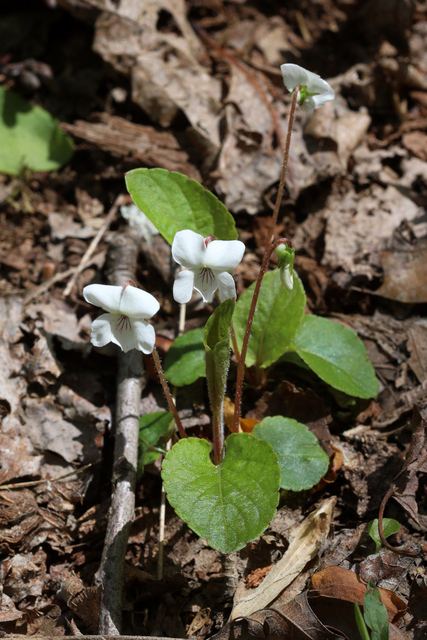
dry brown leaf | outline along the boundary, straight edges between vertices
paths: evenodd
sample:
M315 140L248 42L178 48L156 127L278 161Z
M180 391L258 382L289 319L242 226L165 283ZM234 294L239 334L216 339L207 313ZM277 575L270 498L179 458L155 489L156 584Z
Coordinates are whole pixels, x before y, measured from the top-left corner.
M426 277L427 269L427 248L422 248L417 250L397 251L382 251L380 254L381 263L384 270L384 279L383 283L376 293L386 298L405 303L420 303L427 302L427 281Z
M314 574L311 579L313 588L318 592L320 596L330 598L347 601L353 603L356 601L359 605L363 605L363 600L366 590L366 583L354 572L338 566L330 566ZM394 592L380 588L381 599L387 609L388 616L390 622L396 622L404 615L407 606Z
M271 603L281 592L288 585L297 577L307 563L315 557L322 543L328 535L334 507L336 503L336 496L324 501L319 508L308 516L295 530L290 539L289 547L279 562L273 567L259 587L243 598L234 606L231 615L231 620L241 616L248 616L257 611L263 609Z

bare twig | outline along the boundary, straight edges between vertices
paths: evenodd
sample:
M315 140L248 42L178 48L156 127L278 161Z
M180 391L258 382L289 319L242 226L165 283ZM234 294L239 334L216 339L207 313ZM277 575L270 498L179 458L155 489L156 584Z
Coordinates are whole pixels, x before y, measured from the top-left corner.
M32 481L17 483L10 484L0 485L0 491L14 489L18 489L41 485L41 484L50 482L48 483L54 484L57 482L61 482L65 480L71 476L80 474L88 469L93 466L93 462L82 467L55 478L48 478Z
M140 400L145 381L142 356L138 351L132 350L126 353L120 353L118 359L118 378L113 482L115 486L109 516L101 563L95 578L95 583L104 585L99 622L99 632L103 634L120 634L122 617L122 594L124 570L124 563L130 528L134 519L135 492L139 428L139 414ZM122 234L114 239L110 246L108 255L109 269L109 284L122 285L128 280L134 280L138 254L138 242L131 234Z
M106 231L112 222L116 214L119 207L123 202L124 198L123 194L119 194L116 198L98 232L90 244L77 267L74 268L74 272L64 291L64 297L69 296L72 291L81 272L85 269L98 245Z

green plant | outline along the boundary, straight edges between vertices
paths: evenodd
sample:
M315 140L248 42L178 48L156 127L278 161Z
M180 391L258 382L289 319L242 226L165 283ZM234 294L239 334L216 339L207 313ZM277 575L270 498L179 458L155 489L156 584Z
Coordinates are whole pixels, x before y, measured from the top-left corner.
M381 538L380 537L377 517L368 524L368 533L374 542L376 547L375 552L378 553L382 546ZM401 525L397 520L390 518L383 518L383 531L386 538L396 533L400 530Z
M14 92L0 86L0 172L11 175L20 174L25 167L35 171L53 171L69 161L73 153L73 141L58 128L58 122L46 111L40 107L33 105Z
M369 581L364 597L363 606L363 615L357 602L355 602L355 613L356 623L362 640L389 640L389 621L386 606L382 603L379 589ZM369 633L368 628L372 631Z
M362 343L353 331L329 320L304 314L306 299L303 285L293 269L295 252L290 241L284 238L272 242L272 231L268 236L259 275L256 282L236 301L236 288L230 272L241 261L245 247L238 239L233 217L216 197L196 182L180 174L159 169L136 169L126 174L126 185L133 200L172 246L172 257L186 269L178 272L173 289L174 300L182 304L190 301L194 288L207 303L217 289L222 301L208 320L204 330L196 330L177 338L166 359L164 374L147 321L158 308L145 291L138 293L130 283L108 295L90 285L84 293L109 312L94 322L92 341L99 345L113 340L125 350L135 345L146 353L151 351L167 400L181 437L164 458L162 476L170 503L191 528L222 552L236 551L263 532L272 518L279 500L279 487L298 492L316 485L328 468L329 458L306 426L282 416L266 418L249 434L239 432L242 391L245 367L255 367L257 377L284 357L295 358L340 392L363 398L376 396L378 384ZM212 410L212 445L205 439L187 438L166 382L165 375L173 384L186 386L205 374ZM293 95L285 154L271 230L275 228L284 186L293 119L297 101L309 111L332 99L333 91L323 80L294 65L284 65L284 80L292 84ZM230 340L238 360L233 431L225 440L223 407L230 363ZM278 257L278 269L267 273L270 258L274 251ZM157 431L148 444L158 448ZM308 81L307 87L298 82L299 75Z

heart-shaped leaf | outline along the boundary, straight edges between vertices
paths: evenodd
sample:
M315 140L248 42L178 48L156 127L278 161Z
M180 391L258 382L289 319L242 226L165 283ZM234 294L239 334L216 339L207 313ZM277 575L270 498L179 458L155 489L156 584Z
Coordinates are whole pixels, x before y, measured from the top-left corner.
M276 270L268 273L264 276L254 316L246 359L246 366L267 367L280 358L291 343L303 316L306 299L302 283L295 272L293 290L286 289L281 282L279 271ZM233 321L237 344L240 350L242 345L255 285L254 282L240 297L236 305Z
M258 440L248 433L230 434L227 440L225 456L219 465L215 466L210 459L211 447L206 440L194 438L182 439L169 451L163 463L162 477L169 501L179 516L200 536L206 539L212 547L226 553L236 551L261 534L274 516L279 497L280 473L277 457L272 448L265 440Z
M281 474L281 487L288 490L297 491L309 489L318 483L328 469L329 459L327 455L320 446L316 437L305 425L294 420L280 416L266 418L259 424L254 427L253 434L257 437L265 439L271 444L279 459Z
M189 229L204 236L213 235L220 240L232 240L238 238L233 217L222 203L209 191L205 189L197 182L178 172L172 172L159 168L151 169L139 168L128 172L125 176L126 186L135 204L149 219L156 227L169 244L172 244L176 232Z
M167 353L164 363L164 372L167 380L172 384L179 387L191 384L201 377L205 377L206 372L205 349L203 340L204 328L200 328L191 330L181 336L177 337Z
M372 365L368 358L364 345L355 332L337 322L313 315L306 315L295 334L292 347L306 364L323 380L333 387L349 395L364 398L375 397L379 390L379 384Z
M0 86L0 172L11 175L20 173L25 166L35 171L49 171L56 170L70 159L73 153L73 141L58 128L58 122L46 111L39 106L33 105L14 92Z

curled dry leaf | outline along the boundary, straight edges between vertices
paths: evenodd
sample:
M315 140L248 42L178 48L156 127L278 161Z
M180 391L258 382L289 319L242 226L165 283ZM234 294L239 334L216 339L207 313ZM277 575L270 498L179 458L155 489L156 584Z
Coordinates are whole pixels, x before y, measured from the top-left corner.
M311 579L313 588L318 592L318 595L324 598L331 598L341 601L341 600L353 603L356 601L359 605L363 605L363 598L366 591L366 583L354 572L338 566L330 566L314 574ZM407 605L394 592L380 588L381 599L387 610L389 621L393 623L398 621L405 613Z
M328 534L333 511L337 499L333 497L324 501L319 508L308 516L296 529L290 539L289 547L279 562L274 566L260 585L253 591L234 606L231 616L233 620L241 616L247 616L266 607L297 577L307 563L315 557L322 543Z

